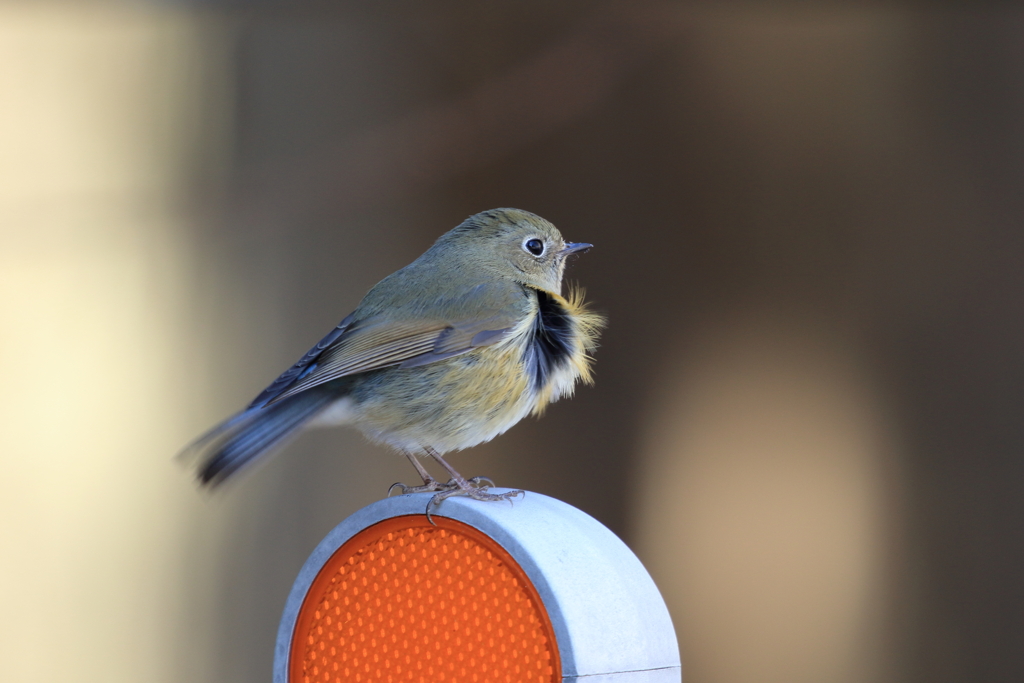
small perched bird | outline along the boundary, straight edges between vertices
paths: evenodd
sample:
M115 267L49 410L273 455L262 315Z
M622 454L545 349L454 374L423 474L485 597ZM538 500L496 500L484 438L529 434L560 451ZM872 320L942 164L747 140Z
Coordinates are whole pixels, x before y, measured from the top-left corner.
M442 236L420 258L376 284L349 316L263 391L244 410L220 424L185 449L197 459L199 481L214 486L307 425L353 425L373 441L386 444L407 455L422 479L422 486L394 485L406 492L437 491L427 508L456 493L480 500L504 500L522 492L488 493L487 478L465 479L444 460L442 454L488 441L562 396L570 396L578 379L591 384L590 357L605 319L584 307L580 289L571 290L566 299L560 294L566 258L593 245L567 242L551 223L527 211L505 208L478 213ZM452 477L446 484L432 478L417 457L426 455L437 461Z

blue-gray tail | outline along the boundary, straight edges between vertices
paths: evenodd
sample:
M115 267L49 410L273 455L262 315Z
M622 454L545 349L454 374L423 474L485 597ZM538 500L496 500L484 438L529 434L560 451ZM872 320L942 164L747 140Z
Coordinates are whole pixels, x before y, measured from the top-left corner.
M215 487L241 468L279 446L337 398L336 394L328 390L311 389L267 406L248 409L220 424L188 446L182 454L197 463L197 476L202 485Z

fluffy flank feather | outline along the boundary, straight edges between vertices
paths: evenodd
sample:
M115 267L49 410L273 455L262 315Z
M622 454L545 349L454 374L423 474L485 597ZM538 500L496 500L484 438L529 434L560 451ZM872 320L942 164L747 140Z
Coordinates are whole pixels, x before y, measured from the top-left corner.
M602 329L607 325L607 319L604 315L594 312L584 303L585 295L585 289L576 283L571 283L567 289L567 297L563 300L574 322L581 348L580 352L573 354L572 361L580 380L588 385L594 384L592 365L594 360L592 355L599 346L598 340Z
M574 342L565 367L553 375L551 379L539 393L532 414L540 416L549 404L563 397L570 397L574 392L576 381L581 381L589 385L593 383L592 354L597 348L600 331L606 325L606 318L602 315L592 311L584 303L585 291L577 285L569 285L567 299L555 294L548 294L560 304L571 328L571 337Z

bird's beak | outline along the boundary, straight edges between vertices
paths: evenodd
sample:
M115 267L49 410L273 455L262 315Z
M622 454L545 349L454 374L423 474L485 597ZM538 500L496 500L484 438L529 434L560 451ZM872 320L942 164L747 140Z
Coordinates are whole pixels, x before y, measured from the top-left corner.
M559 252L562 257L574 253L587 250L593 247L593 245L588 243L571 243L566 243L565 247Z

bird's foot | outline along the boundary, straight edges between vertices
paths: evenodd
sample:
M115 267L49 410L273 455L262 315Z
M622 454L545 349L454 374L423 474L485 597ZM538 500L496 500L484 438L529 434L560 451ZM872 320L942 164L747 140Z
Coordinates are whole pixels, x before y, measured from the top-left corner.
M494 482L488 477L482 476L478 476L467 480L467 482L477 489L486 489L495 487ZM459 483L452 477L445 486L445 490L452 487L457 488Z
M443 484L432 478L428 478L421 486L410 486L400 482L396 482L389 487L387 497L391 495L395 489L400 489L400 495L425 492L452 492L452 494L460 492L459 485L457 481L453 478ZM484 489L494 487L494 483L490 478L481 476L467 480L468 484L477 489Z
M400 490L400 495L415 493L427 492L446 491L457 486L453 481L443 484L432 478L424 480L423 485L417 486L409 486L399 482L394 483L389 487L387 496L389 497L396 488Z
M489 502L512 501L512 499L520 495L525 495L524 490L513 490L498 494L488 493L487 489L494 487L493 481L485 477L475 477L469 480L459 480L454 478L447 483L442 491L438 492L431 498L426 507L426 516L432 525L431 510L437 507L447 498L458 495L468 497L474 500Z
M460 488L448 489L438 493L431 498L430 505L435 506L439 505L443 500L456 495L464 495L475 500L492 502L510 500L520 495L526 494L523 490L513 490L498 494L487 493L489 486L479 487L472 486L464 489Z

